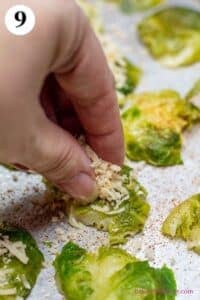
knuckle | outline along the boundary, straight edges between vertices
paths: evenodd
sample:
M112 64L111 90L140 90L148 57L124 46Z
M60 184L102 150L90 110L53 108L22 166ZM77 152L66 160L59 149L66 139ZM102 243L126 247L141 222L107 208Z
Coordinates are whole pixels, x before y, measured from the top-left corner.
M55 181L57 184L61 184L65 181L70 177L71 177L71 172L73 169L73 163L74 165L73 158L73 151L71 147L69 147L66 151L66 147L64 150L56 151L56 154L52 156L52 153L49 153L49 158L47 153L45 156L46 156L45 163L42 164L39 171L40 173L45 175L48 179Z
M32 169L40 174L57 183L65 181L69 178L76 169L77 162L75 158L76 155L73 143L69 140L65 140L69 138L61 131L57 133L57 128L52 125L48 122L45 126L44 122L42 126L42 123L39 130L38 125L32 134L29 140L29 151L26 151L27 155L26 159L25 164Z

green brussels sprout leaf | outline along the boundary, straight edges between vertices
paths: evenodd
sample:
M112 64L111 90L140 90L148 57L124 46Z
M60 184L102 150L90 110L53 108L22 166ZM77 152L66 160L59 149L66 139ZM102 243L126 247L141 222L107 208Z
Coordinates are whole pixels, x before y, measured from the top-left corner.
M118 83L116 80L116 87L118 94L118 102L120 107L123 107L125 103L125 99L126 99L124 96L131 94L134 90L138 84L140 80L142 73L142 72L139 68L134 65L128 60L124 58L122 59L123 63L124 61L123 66L121 66L124 76L125 79L123 83L122 84L119 80ZM120 67L120 65L116 60L116 64Z
M200 80L198 80L193 87L189 92L186 97L187 100L190 100L199 95L200 97Z
M139 24L138 30L140 38L154 58L158 59L160 63L168 67L176 67L188 65L200 61L200 12L189 8L179 7L170 7L160 11L145 19Z
M173 272L165 266L160 269L155 269L149 266L148 261L139 261L124 250L118 248L106 247L102 247L95 253L89 253L70 241L62 250L55 260L54 265L56 272L56 279L60 292L69 300L100 300L104 299L109 300L140 300L151 299L158 300L162 299L169 300L174 300L176 293L176 283L174 277Z
M163 224L162 229L162 233L172 238L180 238L186 241L189 249L191 249L200 255L200 194L197 194L184 201L179 205L172 210L167 218Z
M128 191L128 199L126 199L119 204L109 202L98 199L93 203L86 206L79 206L72 204L69 211L69 221L75 219L77 223L78 221L88 226L93 226L100 230L106 231L109 233L110 241L110 245L125 243L128 237L135 234L139 232L143 229L144 225L149 213L150 208L148 203L146 201L146 192L142 186L131 176L131 169L125 165L122 169L122 174L126 176L123 183Z
M168 166L182 163L181 152L182 141L181 134L185 129L194 123L200 121L200 110L193 104L181 99L178 93L168 90L158 92L144 93L127 97L127 101L129 105L122 114L122 119L124 130L127 156L132 160L139 161L143 161L156 166Z
M164 2L164 0L108 0L106 1L112 2L118 4L122 11L126 13L132 13L132 12L145 10L153 7Z
M23 230L7 226L8 225L1 225L0 228L0 300L8 300L25 299L30 293L36 282L39 273L40 273L44 259L42 254L38 248L35 242L29 233Z

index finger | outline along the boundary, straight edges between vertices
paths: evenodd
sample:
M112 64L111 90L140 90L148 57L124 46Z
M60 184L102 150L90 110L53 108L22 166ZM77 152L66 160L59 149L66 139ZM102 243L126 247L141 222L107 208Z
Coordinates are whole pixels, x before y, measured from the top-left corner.
M82 26L76 29L80 32L76 35L81 37L79 40L79 45L74 44L74 52L71 57L70 68L66 62L66 70L57 72L57 79L67 95L72 101L75 109L85 131L87 140L94 150L105 160L118 164L122 164L124 159L124 144L123 133L120 116L114 84L113 77L109 68L104 54L99 42L89 25L84 19L82 13L80 16L83 20Z

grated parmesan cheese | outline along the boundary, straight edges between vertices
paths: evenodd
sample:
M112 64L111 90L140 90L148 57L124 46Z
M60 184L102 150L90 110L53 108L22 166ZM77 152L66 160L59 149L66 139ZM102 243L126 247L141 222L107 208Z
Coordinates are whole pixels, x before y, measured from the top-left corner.
M31 288L31 286L26 277L23 273L21 276L21 278L22 282L25 288L30 290Z
M13 272L12 269L2 269L1 267L0 272L0 288L6 284L8 279L8 276Z
M17 289L15 288L5 289L1 289L0 287L0 296L7 296L16 295L17 293Z
M79 140L81 145L84 149L91 161L91 166L93 169L95 174L96 182L98 190L98 198L107 202L117 208L121 203L129 198L128 190L124 187L123 183L126 176L121 174L121 167L105 161L98 157L96 153L86 144L82 136Z
M2 246L0 242L0 256L2 256L8 252L8 251L3 245Z
M109 209L107 206L102 207L95 205L91 205L92 209L97 210L95 211L106 213L106 214L111 216L112 215L116 215L121 213L125 211L125 209L123 206L122 208L111 211Z
M29 259L28 258L26 254L25 248L26 250L26 245L21 242L22 241L13 242L9 240L8 236L1 236L0 239L0 255L6 254L7 252L18 259L24 264L27 264Z
M71 226L78 229L85 229L86 227L85 225L80 222L78 222L74 216L73 208L71 205L70 209L68 221Z

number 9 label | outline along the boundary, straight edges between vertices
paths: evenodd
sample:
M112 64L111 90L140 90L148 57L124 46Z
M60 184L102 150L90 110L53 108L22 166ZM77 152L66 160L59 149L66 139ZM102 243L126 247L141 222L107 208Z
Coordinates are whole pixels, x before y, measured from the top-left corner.
M25 35L31 32L33 29L35 25L36 20L35 19L35 15L32 10L28 7L24 5L18 5L11 7L7 12L5 16L5 24L9 32L10 32L15 35Z

